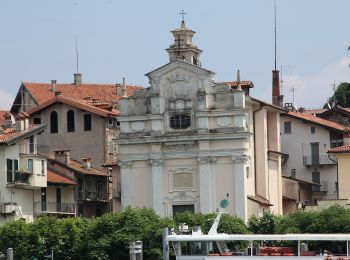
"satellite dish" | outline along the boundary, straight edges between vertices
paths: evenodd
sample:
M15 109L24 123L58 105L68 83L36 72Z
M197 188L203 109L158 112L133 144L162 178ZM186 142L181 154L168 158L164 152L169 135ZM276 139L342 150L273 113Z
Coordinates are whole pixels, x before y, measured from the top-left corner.
M223 199L222 201L221 199L220 206L222 208L227 208L229 203L227 199Z

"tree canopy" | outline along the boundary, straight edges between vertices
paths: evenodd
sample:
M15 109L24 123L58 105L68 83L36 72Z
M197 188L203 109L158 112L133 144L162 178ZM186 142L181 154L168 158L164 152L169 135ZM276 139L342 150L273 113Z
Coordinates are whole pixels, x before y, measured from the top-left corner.
M328 107L327 103L329 103L332 106L336 105L335 104L341 107L350 107L350 83L343 82L337 87L335 92L328 100L328 101L324 106L323 108L327 108Z

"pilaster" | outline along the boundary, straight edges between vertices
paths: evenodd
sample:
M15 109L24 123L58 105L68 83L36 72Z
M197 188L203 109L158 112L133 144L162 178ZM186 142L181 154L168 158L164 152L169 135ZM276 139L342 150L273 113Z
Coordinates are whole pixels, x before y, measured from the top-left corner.
M247 205L247 184L246 167L250 159L249 156L237 156L233 157L232 158L233 162L234 176L234 198L235 214L239 217L246 221L248 220Z
M209 213L215 211L216 195L216 180L215 169L216 157L206 156L201 156L203 157L198 157L199 167L200 190L200 212L205 213Z
M121 179L121 198L122 210L125 210L128 206L132 205L130 203L130 178L132 163L132 161L119 161L118 165L119 165L121 169L120 168L121 175L120 173Z
M151 167L152 179L151 186L151 201L152 207L156 212L159 215L163 217L165 213L164 211L164 207L163 203L164 201L163 188L163 159L158 158L160 159L151 159L150 158L149 163Z

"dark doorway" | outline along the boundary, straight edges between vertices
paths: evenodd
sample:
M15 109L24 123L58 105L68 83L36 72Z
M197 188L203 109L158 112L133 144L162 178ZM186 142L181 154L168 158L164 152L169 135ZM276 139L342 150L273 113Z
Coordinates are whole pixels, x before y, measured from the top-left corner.
M46 194L46 188L41 188L41 205L42 211L46 211L47 209L47 203L46 199L47 201Z
M56 210L57 212L61 212L61 188L57 188L56 191L56 204L57 202L56 206Z

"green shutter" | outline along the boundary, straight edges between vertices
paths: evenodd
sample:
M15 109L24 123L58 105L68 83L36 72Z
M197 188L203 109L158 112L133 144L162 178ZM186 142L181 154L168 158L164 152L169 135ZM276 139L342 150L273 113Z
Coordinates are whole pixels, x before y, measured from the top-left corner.
M7 164L6 162L7 167L7 171L12 171L13 169L12 165L13 167L13 160L11 159L7 159Z
M18 171L18 167L19 163L18 164L18 159L14 159L14 170L15 172Z

